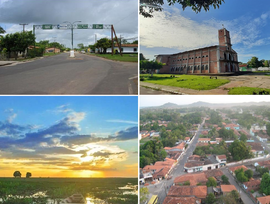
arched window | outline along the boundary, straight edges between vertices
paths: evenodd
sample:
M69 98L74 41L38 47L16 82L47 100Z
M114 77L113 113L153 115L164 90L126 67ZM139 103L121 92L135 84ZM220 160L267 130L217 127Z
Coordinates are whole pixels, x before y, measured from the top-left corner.
M199 64L197 68L198 68L199 71L200 69L200 65Z
M204 66L203 64L201 69L204 70Z
M208 65L205 65L205 70L208 70Z
M224 54L224 59L226 60L227 59L226 54L225 52Z
M231 54L229 54L229 59L231 62Z
M197 66L194 66L194 70L198 69L197 68Z

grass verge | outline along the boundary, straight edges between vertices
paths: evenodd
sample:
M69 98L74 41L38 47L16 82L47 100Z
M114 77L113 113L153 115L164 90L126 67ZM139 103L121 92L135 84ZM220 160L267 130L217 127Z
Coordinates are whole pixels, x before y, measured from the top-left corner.
M235 88L230 88L228 94L231 95L269 95L270 93L270 89L263 88L249 87L233 87Z
M185 75L179 75L174 77L170 77L173 75L168 75L154 74L152 78L147 74L141 74L140 77L145 79L143 81L145 82L163 85L170 86L185 88L197 90L209 90L214 89L220 86L230 82L229 80L225 79L212 79L211 80L209 76L205 76Z
M90 54L92 55L108 59L116 61L131 62L138 62L138 54L123 54L123 56L119 55L121 54L113 55L113 56L110 54Z

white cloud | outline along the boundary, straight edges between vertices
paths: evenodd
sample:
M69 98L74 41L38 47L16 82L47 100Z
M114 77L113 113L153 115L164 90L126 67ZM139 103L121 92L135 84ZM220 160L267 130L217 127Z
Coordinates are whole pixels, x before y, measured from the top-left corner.
M270 40L260 37L263 31L262 28L267 24L269 17L268 13L263 14L255 18L244 16L242 16L236 19L228 21L222 21L214 18L206 21L200 22L183 17L179 9L173 8L173 12L169 13L168 11L160 12L156 12L154 18L145 18L140 15L140 39L141 45L150 48L166 48L177 49L180 51L184 51L207 46L218 45L218 29L222 29L222 24L230 31L232 44L241 44L244 48L248 49L268 43ZM146 51L145 53L146 57L148 54ZM155 53L158 54L165 54L163 53Z
M16 115L18 114L14 113L10 115L7 120L8 120L9 124L10 123L18 116Z

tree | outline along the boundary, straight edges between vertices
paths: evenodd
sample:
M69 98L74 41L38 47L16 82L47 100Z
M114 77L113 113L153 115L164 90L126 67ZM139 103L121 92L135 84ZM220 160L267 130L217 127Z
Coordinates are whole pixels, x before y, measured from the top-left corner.
M216 9L217 8L221 5L224 0L195 0L167 0L169 6L173 5L176 3L181 5L183 10L188 7L191 7L194 12L199 13L203 8L205 11L209 11L210 10L210 6L212 6ZM152 13L155 11L161 11L163 10L161 6L164 4L164 0L141 0L140 9L140 14L144 16L145 18L149 17L153 17ZM149 10L145 9L148 8Z
M33 32L31 31L27 32L20 32L22 33L17 32L13 34L8 34L1 39L0 43L0 47L5 48L8 50L6 51L10 54L8 55L10 59L10 56L11 52L14 52L15 54L15 59L17 59L18 52L25 52L25 51L29 46L34 44L35 40L35 36L31 33Z
M266 129L268 135L270 135L270 123L267 123L266 127L267 131Z
M142 188L140 188L140 203L143 203L148 200L148 197L149 193L148 188L144 187Z
M207 183L206 182L207 187L211 187L212 186L216 187L217 186L217 182L216 181L213 177L209 177Z
M150 71L151 73L151 77L153 77L153 74L155 70L158 70L162 68L164 64L156 61L155 60L151 61L145 60L141 60L140 63L140 68L141 70L145 70L145 69Z
M83 43L79 43L78 45L77 43L77 48L78 46L80 50L84 49L84 44Z
M222 177L221 178L223 183L225 184L229 184L229 180L227 176L226 175L222 175Z
M26 173L26 178L29 178L33 175L29 172Z
M245 176L249 179L253 177L253 171L251 169L247 169L249 170L246 170L244 174L245 174Z
M21 174L20 171L15 171L13 175L16 179L18 177L21 178Z
M6 32L0 25L0 34L3 34ZM1 38L2 35L0 35Z
M261 183L260 186L260 191L266 195L270 195L270 177L269 173L264 173L262 177Z
M248 61L247 65L248 63L248 67L252 68L256 68L264 66L263 65L261 61L259 61L257 57L253 57Z
M106 38L101 38L100 41L99 39L95 45L95 47L99 49L100 52L105 54L107 50L107 48L110 48L112 44L111 40L110 40Z
M136 40L131 43L133 44L138 44L138 40Z
M251 148L250 146L246 146L246 145L243 141L235 140L229 147L229 151L231 154L234 160L237 161L245 159L252 158L253 154L252 156Z
M266 67L270 67L269 60L265 60L264 63L265 68Z
M206 198L205 202L207 203L205 204L214 204L216 202L215 195L213 193L209 193Z
M258 167L260 166L256 167L256 171L258 171L261 177L263 177L261 176L265 173L268 173L269 171L270 170L266 167L262 168L264 167Z
M235 173L237 180L241 182L247 182L249 180L247 176L245 174L243 168L236 170Z
M246 142L248 138L247 137L245 134L241 133L240 140L241 141Z

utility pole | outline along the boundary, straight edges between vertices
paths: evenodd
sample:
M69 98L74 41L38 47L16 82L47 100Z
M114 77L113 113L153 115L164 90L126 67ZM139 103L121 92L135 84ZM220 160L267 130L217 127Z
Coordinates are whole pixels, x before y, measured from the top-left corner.
M25 25L29 25L27 24L18 24L23 26L23 32L25 32Z
M72 51L73 49L73 34L74 24L78 22L82 22L80 21L76 21L72 23L68 21L63 22L65 23L69 23L71 27L71 37Z

